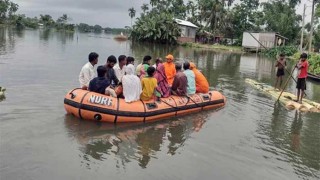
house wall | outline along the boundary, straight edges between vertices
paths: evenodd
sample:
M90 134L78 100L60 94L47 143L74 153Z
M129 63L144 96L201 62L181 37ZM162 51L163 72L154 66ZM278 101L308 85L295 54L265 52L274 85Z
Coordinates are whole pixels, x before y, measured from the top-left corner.
M242 47L252 49L264 49L264 47L269 48L271 48L275 46L275 39L276 41L275 33L252 33L251 32L252 36L247 32L244 32L243 34ZM254 36L255 38L251 37ZM258 40L255 40L256 39Z
M275 33L258 33L260 34L259 36L259 40L263 46L267 48L271 48L275 46ZM262 46L261 48L263 48Z
M196 28L185 26L179 25L179 27L181 30L181 37L178 38L178 41L182 43L187 42L195 42Z
M191 42L195 42L195 38L183 37L179 37L178 40L178 42L182 43Z
M242 47L247 48L259 48L260 46L258 42L252 37L253 36L257 39L259 40L259 33L250 33L253 35L251 36L248 32L244 32L243 35L242 43Z

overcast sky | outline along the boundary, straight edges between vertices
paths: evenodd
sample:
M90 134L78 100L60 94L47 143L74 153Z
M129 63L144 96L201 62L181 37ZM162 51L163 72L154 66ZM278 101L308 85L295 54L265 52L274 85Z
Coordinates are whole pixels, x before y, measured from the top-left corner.
M92 25L98 24L104 27L119 27L130 26L131 20L128 14L128 10L130 7L134 7L136 11L136 17L140 16L141 10L140 6L144 3L149 3L149 0L11 0L19 5L18 14L24 14L29 17L39 16L41 14L48 14L52 16L55 20L63 14L67 14L71 19L70 23L76 24L82 22ZM311 5L311 0L301 0L301 3L297 9L297 13L302 14L303 10L303 3L307 3L307 5ZM308 6L306 21L310 21L311 8ZM236 2L236 4L239 0L234 1ZM260 0L265 1L267 0Z

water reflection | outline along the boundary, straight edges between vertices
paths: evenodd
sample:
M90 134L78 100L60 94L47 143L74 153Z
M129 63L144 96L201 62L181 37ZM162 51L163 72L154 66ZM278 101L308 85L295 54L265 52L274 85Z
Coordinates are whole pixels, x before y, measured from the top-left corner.
M268 117L263 117L261 121L259 121L259 127L257 131L257 137L262 141L261 147L257 147L267 153L263 156L267 159L276 159L283 162L292 164L293 169L298 176L305 177L311 177L320 178L319 174L320 166L320 151L319 153L320 145L319 138L320 122L317 120L318 114L314 113L308 115L297 111L292 112L285 110L287 109L278 102L274 104L271 120L271 122L268 121ZM312 146L315 148L308 148ZM278 167L281 167L280 163Z
M10 27L0 27L0 55L4 55L8 53L14 53L15 49L16 42L16 38L15 35L20 33L16 33L19 31L16 31ZM22 36L23 36L23 34L19 34Z
M55 36L57 40L57 41L64 45L68 42L70 42L74 40L74 32L64 31L56 31L52 29L48 29L44 28L45 29L39 29L39 37L43 42L47 43L53 39Z
M70 137L75 138L79 144L81 152L80 156L83 158L82 163L88 167L89 169L93 160L104 161L114 156L116 157L116 167L118 168L122 167L125 168L126 164L135 160L141 168L147 168L151 161L156 159L160 159L162 151L163 152L168 155L174 155L178 152L179 148L183 147L187 139L190 138L191 133L200 131L206 121L207 113L203 113L177 119L174 119L160 122L141 124L143 123L127 124L129 123L121 124L98 123L87 121L83 121L68 115L65 116L65 125L68 130Z
M74 39L74 32L62 31L60 31L56 33L58 41L62 43L61 44L65 45L67 42L72 42Z
M52 29L48 29L47 28L43 29L39 29L39 36L40 40L46 41L46 42L50 40L48 39L52 39L53 36Z
M302 128L303 123L302 118L302 113L296 110L295 113L293 121L291 127L291 149L295 152L299 152L300 148L300 132Z

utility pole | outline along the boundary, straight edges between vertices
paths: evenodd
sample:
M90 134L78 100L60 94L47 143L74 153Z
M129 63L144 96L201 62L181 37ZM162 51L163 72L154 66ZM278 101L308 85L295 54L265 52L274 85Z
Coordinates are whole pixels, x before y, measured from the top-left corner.
M302 54L303 50L303 43L304 29L305 23L304 25L305 21L305 18L306 4L304 4L303 14L302 19L303 17L302 22L302 27L301 34L300 47L300 51Z
M310 53L312 49L312 44L313 34L313 30L314 16L314 12L315 0L313 0L312 8L311 21L311 28L310 33L309 44L309 48L308 52L310 55Z

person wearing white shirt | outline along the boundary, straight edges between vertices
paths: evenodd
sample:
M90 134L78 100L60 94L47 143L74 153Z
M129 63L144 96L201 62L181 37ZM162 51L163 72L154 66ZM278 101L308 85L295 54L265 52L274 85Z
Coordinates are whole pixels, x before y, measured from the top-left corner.
M98 59L99 55L97 53L93 52L91 52L88 57L89 61L89 62L84 65L81 70L79 76L80 87L84 90L87 90L89 86L89 82L94 78L96 77L96 73L94 69L94 64L95 66L98 62Z
M127 62L126 60L126 56L124 55L120 55L118 58L118 62L113 68L115 72L115 74L117 78L121 83L122 79L122 78L125 74L125 67Z

